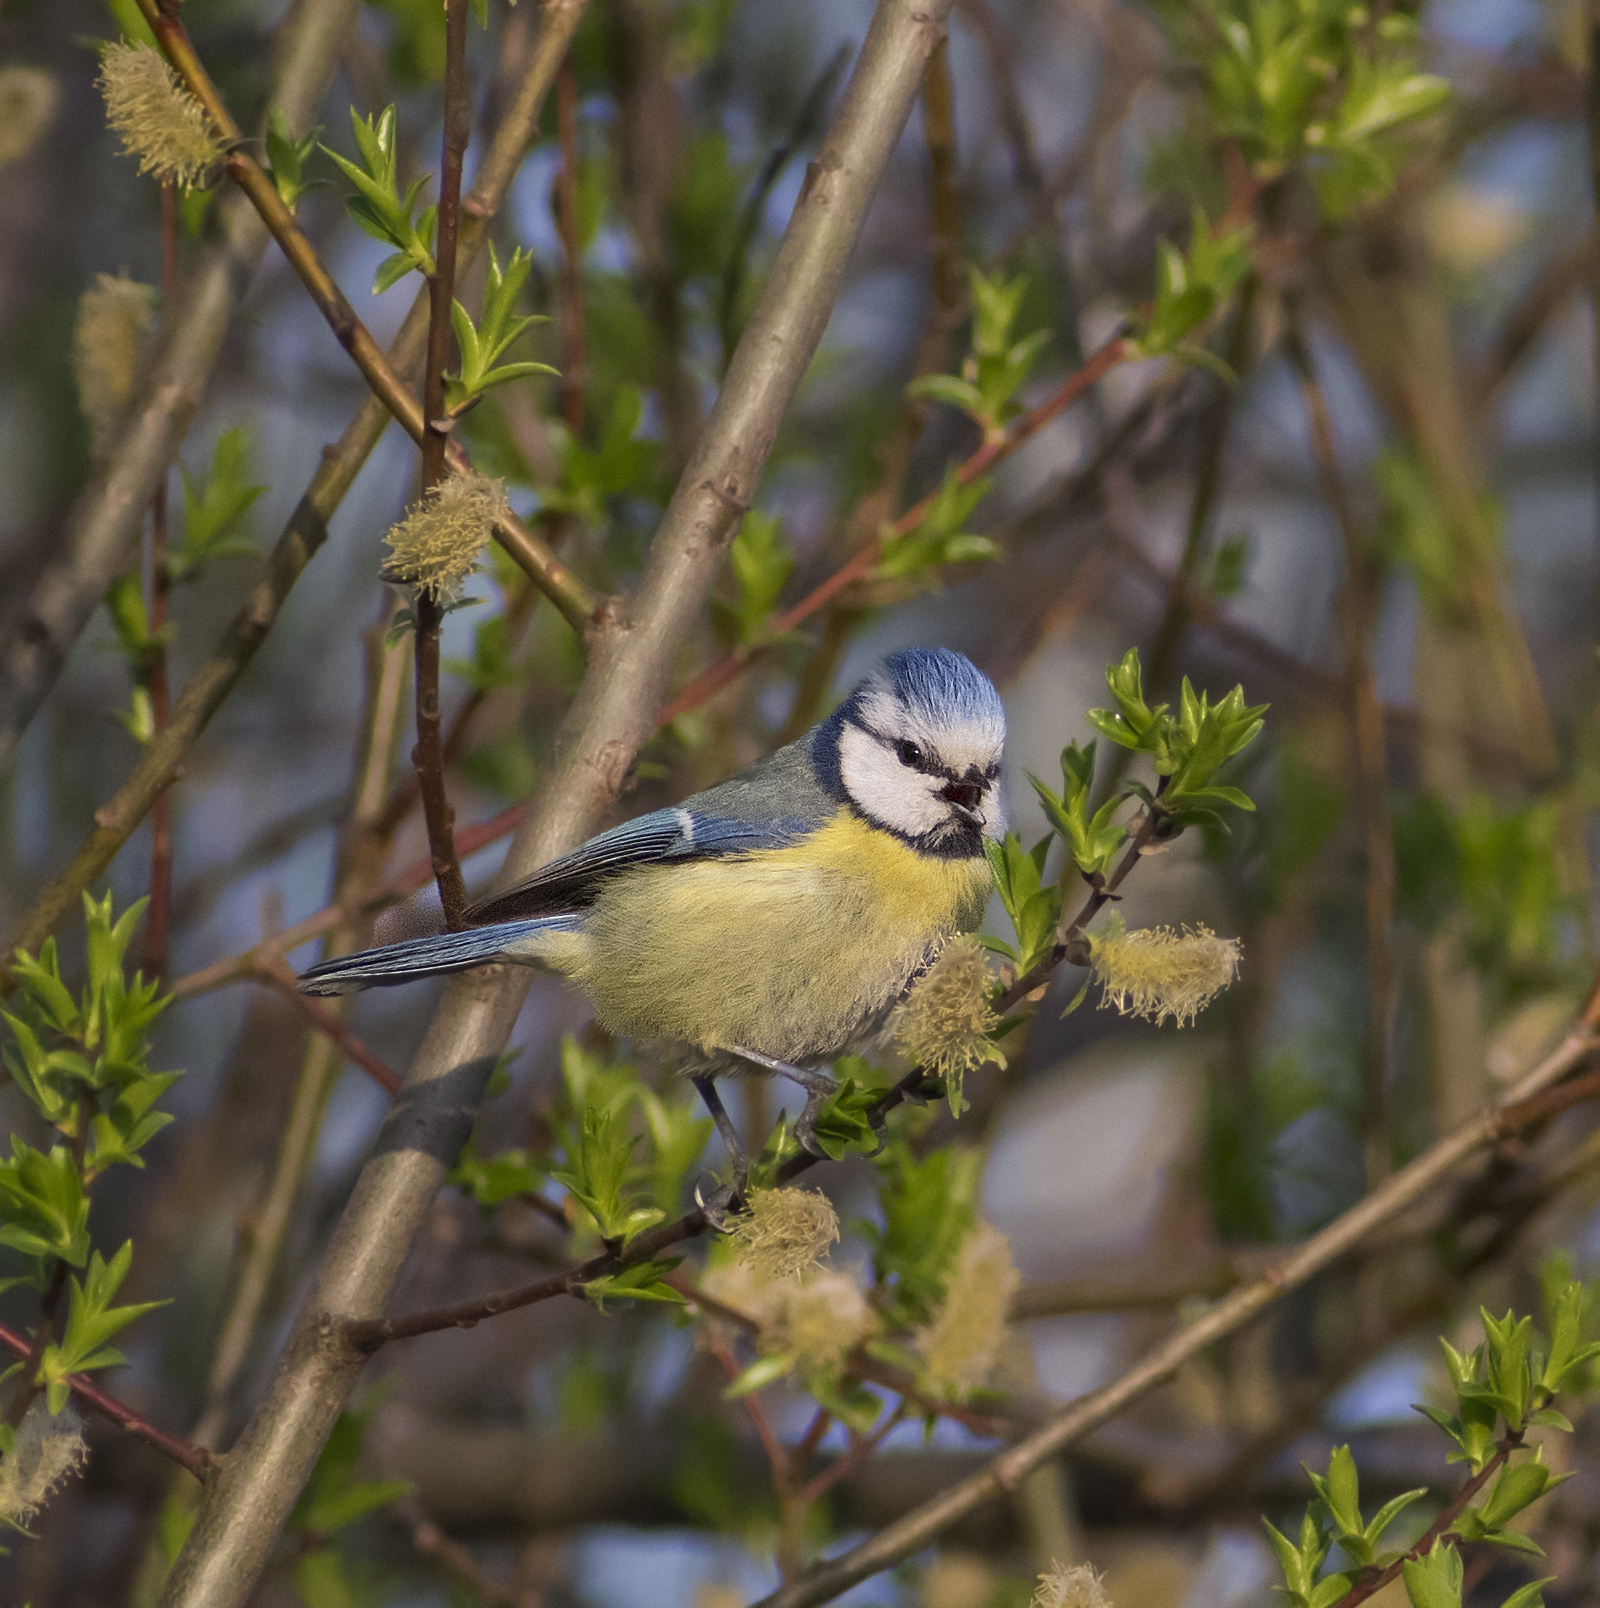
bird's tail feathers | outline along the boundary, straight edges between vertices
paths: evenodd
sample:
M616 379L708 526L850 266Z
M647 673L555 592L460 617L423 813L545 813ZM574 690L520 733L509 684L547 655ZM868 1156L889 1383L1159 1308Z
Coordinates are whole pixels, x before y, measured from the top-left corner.
M562 914L436 934L354 953L320 963L299 976L300 992L318 995L336 995L372 987L393 986L425 977L452 973L511 958L525 964L536 959L540 938L574 931L581 925L582 915Z

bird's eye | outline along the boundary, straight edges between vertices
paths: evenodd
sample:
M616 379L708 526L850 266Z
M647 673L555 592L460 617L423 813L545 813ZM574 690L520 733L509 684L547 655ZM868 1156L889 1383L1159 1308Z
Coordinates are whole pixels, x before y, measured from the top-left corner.
M897 756L902 764L910 768L921 768L924 758L922 749L914 742L903 740L895 744Z

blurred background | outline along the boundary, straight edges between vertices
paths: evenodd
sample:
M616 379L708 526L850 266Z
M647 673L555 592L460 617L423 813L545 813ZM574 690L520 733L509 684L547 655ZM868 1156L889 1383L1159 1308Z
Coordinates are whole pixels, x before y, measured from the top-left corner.
M761 484L760 513L780 517L757 580L732 578L680 663L681 684L742 642L760 648L743 677L666 725L644 754L626 814L675 800L804 729L887 649L938 642L970 654L1005 696L1011 824L1031 844L1045 825L1025 773L1053 779L1112 663L1138 645L1153 699L1179 682L1272 704L1266 734L1235 767L1260 808L1228 833L1192 830L1129 882L1127 924L1202 925L1243 942L1241 979L1188 1030L1121 1019L1065 968L1006 1066L970 1078L971 1113L937 1136L983 1149L982 1214L1005 1232L1023 1280L1001 1370L1017 1422L1114 1377L1181 1319L1332 1218L1532 1065L1585 995L1594 965L1596 394L1585 8L1575 0L1431 0L1416 10L1096 0L959 0L940 73L950 109L924 101L879 188L830 327ZM157 1422L225 1446L247 1415L387 1103L358 1068L332 1066L303 1176L273 1185L296 1082L321 1043L282 992L247 979L187 988L184 980L326 906L372 666L403 672L380 539L416 493L415 451L391 429L173 791L174 894L167 976L182 998L156 1025L153 1065L183 1069L172 1128L95 1195L95 1243L139 1247L125 1299L172 1299L129 1332L114 1388ZM571 54L573 261L563 244L555 97L494 234L534 253L528 308L552 315L526 345L566 377L504 387L464 424L475 457L595 587L628 585L711 401L871 14L866 0L591 0ZM913 1564L851 1593L849 1603L962 1608L1023 1604L1050 1561L1093 1561L1118 1608L1213 1608L1274 1600L1261 1515L1292 1526L1333 1443L1356 1446L1367 1499L1449 1482L1436 1433L1410 1409L1444 1388L1436 1336L1470 1337L1478 1303L1527 1310L1552 1254L1585 1275L1600 1257L1600 1147L1582 1110L1472 1172ZM257 1601L731 1608L773 1587L774 1500L760 1446L695 1331L648 1307L607 1316L570 1301L388 1348L372 1366L349 1444L365 1479L410 1481L410 1495L339 1531L341 1600L297 1569L292 1537ZM102 6L8 0L0 14L0 69L30 68L34 134L0 150L0 619L31 589L92 466L72 355L80 299L102 274L161 284L160 194L115 147L94 85L96 43L117 29ZM1010 338L1049 332L1016 400L1037 402L1158 293L1159 241L1189 249L1222 216L1253 226L1247 267L1194 333L1232 374L1167 355L1123 363L1007 461L967 523L998 555L869 581L775 642L758 630L981 444L973 419L905 389L916 374L959 373L973 339L968 264L1019 290ZM365 390L281 257L269 249L180 458L193 494L219 476L262 488L233 528L265 553ZM460 824L486 821L531 791L583 662L571 628L497 558L445 622L446 724L465 707L450 778ZM10 933L139 755L135 678L106 610L97 613L0 785L0 931ZM1265 15L1403 47L1453 91L1360 150L1361 173L1319 169L1310 112L1279 151L1229 107L1218 38ZM94 1424L91 1463L0 1561L0 1599L35 1606L149 1601L173 1477L155 1454ZM349 114L399 105L401 178L437 168L443 18L430 0L365 4L319 121L349 154ZM562 1253L539 1210L446 1189L406 1270L397 1311L525 1282ZM947 1418L900 1428L811 1514L808 1545L830 1548L883 1524L979 1464L996 1441ZM507 1088L485 1109L478 1148L540 1147L565 1033L587 1032L584 1001L544 978L519 1022ZM1600 1421L1560 1445L1577 1477L1537 1510L1553 1604L1600 1599ZM183 19L244 127L262 115L276 0L187 0ZM316 156L299 216L362 318L387 340L410 292L368 293L384 248L349 225L332 163ZM173 591L172 685L206 659L260 566L244 555L212 562ZM493 0L470 61L481 116L495 117L540 25L536 4ZM360 997L347 1018L368 1046L403 1071L432 1010L427 986ZM853 1159L816 1173L848 1228L834 1265L866 1261L850 1221L873 1211L872 1169ZM240 1335L239 1268L269 1200L283 1239ZM109 874L119 910L149 888L147 827ZM379 940L437 922L432 892L383 901ZM414 809L387 833L386 879L427 853ZM183 205L179 278L212 226L205 194ZM734 1111L755 1132L784 1091L748 1084ZM797 1435L809 1404L778 1391L773 1411ZM31 1291L0 1298L14 1328L32 1322ZM502 847L467 860L469 886L486 885ZM83 947L76 918L60 931L69 974ZM10 1088L0 1095L18 1132L34 1119ZM1527 1576L1499 1563L1486 1602Z

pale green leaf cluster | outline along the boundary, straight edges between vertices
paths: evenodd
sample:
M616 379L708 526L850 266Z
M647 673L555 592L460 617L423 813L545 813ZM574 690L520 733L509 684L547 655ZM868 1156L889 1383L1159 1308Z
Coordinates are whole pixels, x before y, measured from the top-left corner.
M437 221L437 206L428 206L418 217L413 217L419 193L432 175L418 175L402 197L398 191L396 110L392 103L375 118L363 118L351 108L351 122L361 160L358 165L323 144L319 146L356 188L356 194L345 198L349 216L365 234L396 249L378 267L373 284L373 294L382 294L413 270L430 277L436 269L432 255Z
M1031 285L1027 275L984 274L975 266L968 268L972 311L971 347L959 375L929 375L913 381L906 390L909 396L942 402L966 413L983 429L986 440L999 440L1007 423L1022 410L1016 398L1053 333L1046 327L1016 339L1013 330Z
M445 375L445 413L454 419L476 404L489 389L518 379L558 373L550 365L535 361L499 362L511 345L531 327L546 321L542 316L517 314L516 303L532 267L532 256L516 247L503 272L492 243L488 250L489 266L481 319L475 324L459 300L452 302L451 320L462 358L459 370Z
M767 625L796 561L784 534L782 516L753 510L745 515L730 547L728 566L734 589L732 596L714 596L711 601L712 614L723 636L733 645L748 646L758 643L768 634Z
M312 129L302 138L295 137L281 108L274 106L267 123L264 142L267 159L267 171L281 200L292 214L301 196L309 189L320 186L324 181L307 180L304 176L304 166L317 147L321 126Z
M1547 1338L1541 1345L1531 1318L1481 1312L1484 1342L1465 1355L1441 1340L1456 1411L1419 1407L1454 1443L1447 1461L1464 1463L1472 1476L1485 1475L1484 1491L1411 1545L1384 1548L1386 1535L1402 1513L1428 1493L1422 1488L1395 1496L1367 1520L1361 1515L1359 1470L1348 1446L1334 1449L1326 1475L1309 1474L1317 1499L1303 1516L1297 1538L1292 1540L1269 1523L1265 1525L1284 1578L1283 1591L1298 1608L1333 1608L1355 1587L1357 1571L1398 1567L1412 1608L1462 1608L1463 1572L1458 1543L1484 1543L1538 1556L1540 1548L1510 1524L1563 1481L1546 1464L1543 1447L1526 1445L1526 1432L1535 1425L1570 1433L1572 1425L1553 1404L1558 1394L1588 1389L1600 1344L1582 1339L1589 1299L1582 1284L1556 1276L1544 1280ZM1502 1608L1537 1608L1546 1579L1527 1583L1505 1600ZM1327 1566L1336 1545L1338 1567Z
M1001 551L991 539L964 530L967 520L988 493L991 481L983 476L963 485L957 468L951 466L916 527L900 535L886 525L882 533L882 553L875 571L884 578L921 578L941 566L954 563L998 559Z
M1224 307L1251 265L1249 229L1212 227L1200 206L1193 207L1190 242L1186 253L1164 239L1157 244L1156 291L1149 308L1133 320L1126 339L1136 355L1143 357L1171 356L1207 368L1229 382L1235 377L1225 364L1195 338L1219 308Z

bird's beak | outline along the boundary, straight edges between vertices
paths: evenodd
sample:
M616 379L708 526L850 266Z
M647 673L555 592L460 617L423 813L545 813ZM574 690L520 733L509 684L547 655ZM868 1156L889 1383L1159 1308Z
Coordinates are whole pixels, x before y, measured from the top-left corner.
M978 807L983 791L981 784L974 782L951 781L941 791L940 796L949 803L956 814L981 830L986 824L987 818Z

